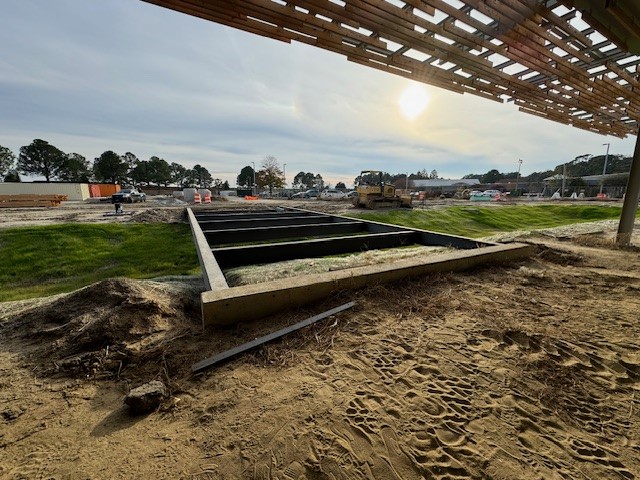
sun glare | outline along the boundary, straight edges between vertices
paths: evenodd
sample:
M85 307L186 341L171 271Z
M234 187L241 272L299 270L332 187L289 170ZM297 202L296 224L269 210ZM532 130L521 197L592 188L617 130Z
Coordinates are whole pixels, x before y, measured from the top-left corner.
M424 86L416 84L410 84L403 92L397 101L403 115L409 120L413 120L419 116L426 108L429 102L429 97L426 89Z

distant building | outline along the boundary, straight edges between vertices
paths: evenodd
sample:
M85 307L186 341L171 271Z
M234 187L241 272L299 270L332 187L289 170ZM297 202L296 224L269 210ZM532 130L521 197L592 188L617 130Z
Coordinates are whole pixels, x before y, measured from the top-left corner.
M626 188L625 174L615 173L616 174L592 175L578 177L566 176L565 181L567 191L575 191L584 193L587 197L593 197L599 192L600 188L604 188L604 192L611 198L617 198L622 197ZM546 191L552 191L559 188L563 180L563 174L558 174L544 178L543 183ZM574 183L579 179L581 183Z
M474 178L472 179L431 179L409 180L409 187L416 191L425 191L427 196L430 197L443 195L447 197L452 197L457 191L473 188L478 185L480 185L480 181Z
M447 189L462 187L464 188L473 186L480 185L480 181L475 178L470 179L430 179L410 180L410 186L415 189L419 189L426 190L430 189L449 188Z
M579 177L572 177L567 174L566 180L569 181L575 178L579 178L583 181L586 186L595 186L599 185L604 181L610 178L615 178L620 177L621 174L617 173L615 174L595 175L591 175ZM563 174L557 174L543 179L546 184L553 182L561 182L563 178Z

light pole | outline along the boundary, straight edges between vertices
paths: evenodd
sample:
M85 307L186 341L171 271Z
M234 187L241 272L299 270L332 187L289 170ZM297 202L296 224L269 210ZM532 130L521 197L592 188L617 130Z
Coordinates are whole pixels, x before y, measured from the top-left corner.
M255 162L251 162L253 169L253 178L252 193L255 193L254 189L256 189L256 175L255 166Z
M284 188L286 188L286 165L288 164L284 163L283 166L284 185Z
M517 196L518 188L518 184L520 173L521 166L523 161L522 159L519 159L518 162L519 163L517 176L516 179L515 189L515 193Z
M601 182L599 194L602 194L604 181L604 175L606 174L606 170L607 166L610 143L606 143L601 145L606 145L607 147L603 171L603 177L601 180Z
M406 194L410 193L408 191L408 187L409 175L407 172L406 176L405 187L405 194Z

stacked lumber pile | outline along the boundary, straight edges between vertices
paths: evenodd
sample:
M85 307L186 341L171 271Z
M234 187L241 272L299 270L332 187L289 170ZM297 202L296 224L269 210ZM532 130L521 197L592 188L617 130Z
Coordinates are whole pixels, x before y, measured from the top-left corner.
M0 195L0 208L31 207L59 207L62 201L66 201L69 197L66 195L56 195L21 194L17 195Z

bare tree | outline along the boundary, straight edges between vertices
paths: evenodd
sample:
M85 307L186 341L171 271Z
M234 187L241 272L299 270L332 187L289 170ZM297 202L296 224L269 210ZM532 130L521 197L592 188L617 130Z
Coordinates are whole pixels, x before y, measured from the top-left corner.
M264 158L262 162L262 170L259 176L263 186L268 186L271 195L273 192L273 188L282 188L284 185L284 174L276 157L269 155Z

